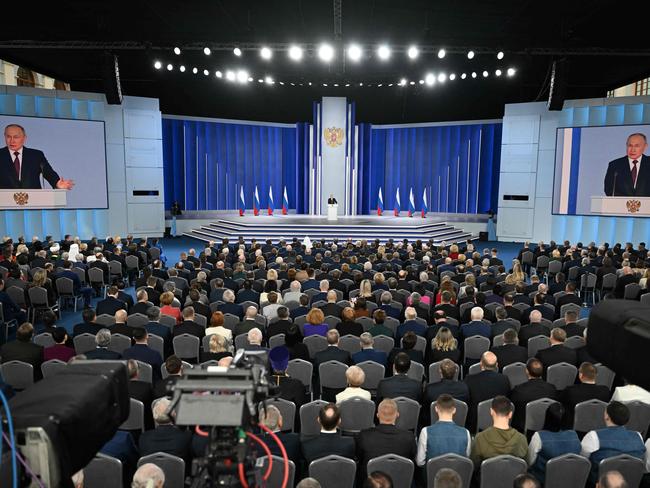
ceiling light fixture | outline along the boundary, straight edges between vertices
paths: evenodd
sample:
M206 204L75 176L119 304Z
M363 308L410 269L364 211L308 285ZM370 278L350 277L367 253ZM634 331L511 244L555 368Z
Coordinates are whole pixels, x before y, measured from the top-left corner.
M209 47L205 47L203 50L204 54L206 55L210 55L211 53L211 49Z
M475 55L475 54L473 50L469 50L471 51L468 51L467 56L468 59L473 59Z
M303 49L300 47L296 45L292 45L289 49L288 54L290 58L291 59L295 61L299 61L302 59L303 55Z
M158 60L154 62L154 68L159 70L160 69L162 68L162 63Z
M361 47L357 44L352 44L348 47L347 52L348 56L352 61L357 62L361 59L362 55L362 51Z
M407 56L411 59L416 59L419 55L419 49L414 45L413 45L409 47L407 51Z
M380 45L377 50L377 54L379 58L380 59L384 61L388 60L390 58L391 52L390 48L386 45Z
M268 60L270 60L271 59L273 54L271 49L265 46L266 47L262 47L260 51L260 55L263 59Z
M498 60L502 60L504 57L504 53L503 51L499 51L497 54L497 58Z
M438 58L443 59L446 55L446 50L444 48L440 48L438 52Z
M175 53L173 54L180 55L181 53L181 49L178 47L174 47L173 52Z
M321 44L318 50L318 55L321 60L325 62L329 62L333 59L334 55L334 49L330 44L324 43L322 44Z
M239 47L235 47L233 50L234 55L238 57L240 57L242 54L242 52L240 48Z

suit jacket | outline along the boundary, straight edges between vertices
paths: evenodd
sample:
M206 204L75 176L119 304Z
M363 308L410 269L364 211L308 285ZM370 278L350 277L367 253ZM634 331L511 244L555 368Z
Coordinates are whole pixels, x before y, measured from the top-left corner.
M540 323L535 323L521 327L519 334L519 344L524 347L527 347L529 339L536 336L540 335L544 335L549 337L550 333L549 329Z
M593 399L597 399L608 403L611 398L611 392L606 386L594 384L581 383L569 386L560 393L560 399L566 408L565 413L565 420L564 425L568 428L572 428L574 419L575 405L584 401Z
M109 329L112 334L120 334L128 337L133 339L133 333L134 327L129 326L125 323L116 323Z
M498 395L503 395L508 396L510 392L510 384L508 378L504 375L495 371L484 370L477 374L467 376L464 381L467 385L470 395L467 422L469 432L475 432L477 410L477 406L481 401L493 398Z
M431 425L430 412L430 407L431 403L436 401L441 394L448 394L456 399L464 402L469 405L470 397L468 386L465 382L445 379L438 382L429 384L425 387L422 404L421 417L423 425Z
M233 332L233 337L237 337L239 335L247 333L254 328L260 328L261 331L261 326L252 319L245 319L245 320L235 325Z
M4 344L0 350L1 362L4 363L15 360L25 362L33 366L34 380L38 380L42 378L41 365L43 361L43 347L34 343L15 340Z
M129 315L137 313L139 313L146 316L147 312L147 311L151 306L149 303L145 302L137 302L130 308Z
M491 348L492 352L497 356L498 367L500 372L506 366L518 362L527 363L528 357L527 348L514 344L503 344L505 345Z
M282 334L286 334L287 330L292 324L292 322L288 320L279 320L267 326L266 333L267 338L273 337L275 335Z
M351 358L349 353L341 349L337 346L328 346L326 349L315 354L314 359L314 373L318 376L318 371L319 365L325 362L333 360L341 362L348 365L352 364Z
M224 314L228 313L237 316L241 320L244 314L244 311L241 305L234 303L223 303L225 304L219 305L218 310Z
M148 346L144 344L135 344L123 352L123 359L134 359L151 365L153 372L153 380L156 381L160 376L161 366L163 361L159 353Z
M371 348L367 348L357 352L352 355L352 361L355 365L365 361L372 361L381 364L386 367L388 357L386 353L382 351L376 350Z
M130 399L133 398L142 402L144 406L145 424L145 429L150 430L154 428L153 417L152 415L151 404L153 400L153 391L152 384L148 382L137 380L130 380L127 384Z
M422 390L420 382L410 378L404 374L398 374L391 377L382 379L379 383L377 391L377 398L380 402L384 398L394 398L402 396L415 400L419 402L422 395Z
M97 316L104 314L114 316L117 311L121 309L128 311L127 304L121 300L118 299L111 296L107 296L107 298L98 302L96 308L96 312Z
M176 325L173 330L173 337L180 335L185 333L193 335L201 339L205 336L205 328L202 326L192 321L183 321L180 325Z
M327 304L320 307L320 308L323 312L325 316L333 316L340 319L341 315L342 307L341 307L335 303L327 303Z
M298 415L301 406L307 402L305 385L299 380L282 374L274 374L269 377L269 383L278 386L280 391L277 397L293 402L296 406L296 415Z
M650 157L643 155L640 160L640 164L637 168L637 174L636 187L634 187L630 168L629 160L627 156L616 159L610 162L604 179L604 191L607 196L635 196L646 197L650 196Z
M298 468L300 464L301 456L301 451L300 434L289 432L275 432L276 436L280 439L285 448L288 458L294 462ZM262 440L266 443L273 455L282 456L279 446L272 438L269 434L265 433L262 436ZM258 451L258 456L263 456L266 454L262 451Z
M618 298L624 298L625 286L632 283L638 283L638 278L633 274L629 275L624 275L619 277L616 283L616 286L614 291L614 295Z
M316 436L303 440L302 447L303 456L308 466L313 461L332 454L338 455L346 458L355 459L355 440L351 437L342 436L339 432L335 433L320 433Z
M510 399L514 404L515 408L512 421L512 426L522 432L524 431L525 423L525 415L526 405L530 402L543 398L557 399L557 391L555 386L541 379L530 379L530 380L515 387L511 392Z
M540 350L537 352L536 356L543 364L545 372L552 365L564 362L577 366L577 356L575 350L567 347L561 344L558 344L546 349Z
M44 153L40 150L23 147L22 151L21 174L21 178L19 179L14 166L14 158L7 145L0 150L0 188L7 189L41 189L40 176L43 175L43 177L51 186L54 189L60 178L51 166L45 157Z
M415 459L416 447L415 439L412 432L398 428L394 425L380 424L372 428L361 431L357 440L357 456L360 462L362 471L361 475L365 480L367 464L369 460L387 454L395 454L410 459Z
M110 360L122 360L122 355L116 352L106 349L108 348L97 347L97 348L84 354L87 359Z
M562 306L567 304L572 303L582 306L583 302L581 298L574 294L567 294L560 297L556 302L555 318L560 318L560 311Z
M161 425L152 430L146 431L140 435L139 444L140 455L144 456L158 452L163 452L180 457L185 460L186 465L191 462L191 440L192 436L190 431L182 430L175 426L171 425Z

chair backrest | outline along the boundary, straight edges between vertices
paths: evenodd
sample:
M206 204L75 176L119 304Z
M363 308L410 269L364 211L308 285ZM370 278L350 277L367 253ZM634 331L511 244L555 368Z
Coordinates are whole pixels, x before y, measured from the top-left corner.
M360 317L356 319L356 322L360 324L363 328L364 332L367 332L374 324L374 322L372 318L368 317Z
M30 386L34 383L34 370L33 365L22 361L14 360L2 364L0 367L1 375L4 381L15 389L18 390L22 390Z
M535 356L539 350L546 349L551 346L549 338L543 335L539 335L531 338L528 341L528 346L527 344L528 352L528 357L531 358Z
M160 354L161 358L165 358L164 343L164 339L158 335L152 334L148 334L148 338L147 342L149 347L154 350Z
M558 403L554 400L549 398L543 398L527 403L525 413L525 431L538 431L543 429L545 420L546 412L549 406L554 403Z
M147 316L143 314L138 313L134 313L127 317L127 326L132 327L144 327L149 321Z
M97 452L95 457L87 466L83 468L84 480L84 485L100 488L122 488L123 484L122 475L123 468L120 460Z
M225 314L224 315L224 327L233 330L234 328L240 321L239 317L236 315L228 313L227 313Z
M408 377L422 383L425 371L424 365L418 362L412 361L411 362L407 375Z
M426 466L427 488L434 488L434 480L437 473L440 469L447 468L452 469L458 473L462 481L462 488L469 488L474 468L473 462L469 458L451 453L435 457L428 460Z
M165 366L165 365L164 361L161 365L161 377L162 379L166 379L169 375ZM184 371L186 371L193 368L193 365L185 361L182 361L182 366Z
M384 378L385 372L385 367L381 364L377 363L373 361L364 361L356 365L363 370L365 374L365 379L362 388L366 389L372 392L376 391L378 387L380 381Z
M185 472L185 462L182 458L162 452L158 452L153 454L141 457L138 461L137 466L139 467L147 463L152 463L159 467L165 474L165 486L174 487L180 487L184 486ZM283 460L279 460L280 467Z
M630 412L630 418L628 422L625 426L628 430L633 430L641 433L642 436L645 440L650 422L650 405L640 401L625 402Z
M127 269L139 269L139 261L137 256L132 255L128 255L125 259L125 262Z
M564 341L564 346L567 347L571 349L577 349L585 345L585 342L583 337L579 336L572 336L568 338L567 338L565 342Z
M467 374L468 376L471 375L477 374L481 372L481 364L479 363L475 363L470 366Z
M577 376L577 369L574 365L563 362L550 366L547 370L547 381L555 386L558 391L563 390L574 383Z
M531 306L526 303L517 303L513 305L513 309L514 308L518 309L522 313L529 309L530 307Z
M113 326L115 323L115 317L112 315L106 314L102 314L96 317L96 323L104 326L109 327Z
M311 391L311 383L313 372L313 364L307 361L300 359L294 359L289 361L287 372L289 376L299 380L303 383L308 391Z
M528 381L526 370L526 365L520 362L516 362L508 365L502 369L502 373L508 377L510 384L511 388Z
M319 365L319 373L321 392L323 387L334 389L345 389L347 385L347 382L345 374L348 366L338 361L327 361Z
M12 301L18 305L22 308L26 308L26 302L24 290L16 286L11 286L6 290Z
M102 269L101 269L97 267L93 267L88 269L88 275L90 283L93 284L97 283L98 284L104 284L104 275Z
M137 360L138 368L138 380L144 382L153 383L153 370L151 365L147 363Z
M464 359L474 359L479 360L484 352L489 351L491 343L489 339L480 335L477 335L466 338L464 342Z
M130 338L124 335L120 334L112 334L110 343L108 347L109 350L122 354L125 350L131 347L132 343Z
M588 459L576 454L568 453L551 459L546 463L545 480L545 486L556 488L572 488L585 486L591 469L591 464Z
M250 343L248 339L248 335L249 334L245 333L239 335L235 337L234 342L235 348L236 350L243 349L250 345Z
M459 309L459 313L461 317L463 317L467 310L468 310L476 306L476 304L472 302L467 302L460 305Z
M343 401L339 405L341 416L341 430L348 432L358 432L362 430L370 428L374 426L375 402L358 397L354 397Z
M440 372L440 365L442 361L438 361L430 364L429 366L428 373L429 378L428 383L436 383L441 381L442 379ZM454 381L458 381L460 372L460 366L456 363L456 371L454 377Z
M599 363L595 365L597 370L596 380L596 384L601 385L607 386L611 391L612 389L615 377L615 373L609 368Z
M277 347L285 345L285 334L277 334L269 338L269 348L272 349L275 347Z
M300 426L300 431L302 436L319 435L321 428L318 419L319 412L322 407L328 404L328 402L321 400L316 400L302 405L299 410Z
M371 459L368 463L367 468L368 473L370 474L376 471L380 471L389 475L393 482L393 487L410 487L412 483L415 467L413 461L398 455L392 454L388 454Z
M67 365L65 362L57 359L53 359L43 362L41 365L41 371L44 378L55 375L65 369Z
M399 415L396 422L396 426L403 429L415 431L417 429L419 414L421 406L418 402L412 399L404 397L397 397L393 399L397 404Z
M374 336L374 346L373 344L374 349L390 354L390 353L395 346L395 342L393 338L384 335Z
M354 488L356 473L356 463L351 459L336 455L329 455L311 462L309 466L309 476L317 480L322 488Z
M60 296L69 296L73 295L74 286L72 280L69 278L63 277L59 277L61 278L56 279L55 283L57 291Z
M275 455L272 458L272 465L271 472L268 479L266 481L266 486L271 487L281 487L284 475L283 458ZM295 463L291 460L288 461L289 470L286 487L293 487L295 484L295 471L296 473ZM265 473L269 463L268 455L257 459L257 465L261 467L261 472ZM182 484L178 485L167 485L167 481L164 486L183 486Z
M331 316L326 316L324 319L324 324L325 322L328 326L330 330L335 328L337 324L341 321L341 319L330 315Z
M631 283L627 285L626 285L624 289L624 299L636 300L638 296L641 289L639 285L636 283Z
M296 414L296 406L294 402L279 398L275 398L266 400L266 405L272 405L279 409L282 416L283 423L282 430L293 432ZM261 402L259 408L261 412L264 402Z
M495 336L492 341L492 346L495 347L499 347L505 344L505 342L504 335L502 334Z
M339 344L339 348L346 351L351 355L361 350L360 341L359 337L349 334L340 337Z
M567 303L560 308L560 316L564 317L567 311L575 311L579 315L581 311L582 307L574 303Z
M610 471L618 471L623 477L629 487L638 487L640 484L645 471L645 465L644 461L640 459L627 454L623 454L608 458L600 462L599 469L599 476Z
M130 398L130 406L129 415L126 421L123 422L119 429L124 430L130 431L139 430L144 431L144 405L142 401L137 400L133 398Z
M199 338L193 335L187 334L182 334L173 338L173 346L174 354L183 359L192 359L198 361L200 342Z
M176 326L176 320L174 317L167 315L162 314L160 317L159 321L161 324L166 326L172 329Z
M318 335L312 335L304 338L303 343L307 348L309 352L310 357L312 360L317 353L324 350L328 347L327 339L325 337Z
M394 335L396 331L398 326L400 325L400 321L396 318L387 316L384 321L384 326L385 326L391 330L393 330L392 331Z
M509 487L513 485L514 478L518 475L526 472L527 468L526 462L519 458L509 455L500 455L486 460L482 462L480 470L480 488Z
M454 423L458 425L463 427L465 426L468 410L468 405L464 402L458 399L454 399L456 410L455 414L453 415L453 419ZM438 419L438 415L435 409L435 402L431 402L430 409L431 424L435 423Z
M45 307L49 306L47 292L46 288L38 287L32 287L28 289L28 294L31 304L31 306L35 308L40 307Z
M53 346L55 343L51 333L46 332L35 335L33 339L34 343L41 346L45 348Z
M79 335L78 335L73 338L74 349L76 354L84 354L95 349L97 345L95 339L95 335L88 333L84 333Z
M600 400L593 399L579 403L575 406L574 421L573 429L578 432L588 432L606 427L604 419L604 413L608 404Z

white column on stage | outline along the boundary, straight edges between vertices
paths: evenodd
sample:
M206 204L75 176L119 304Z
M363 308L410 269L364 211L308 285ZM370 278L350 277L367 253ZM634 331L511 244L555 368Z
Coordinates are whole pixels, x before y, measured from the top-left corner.
M321 125L319 134L321 149L321 183L319 205L320 213L326 208L327 199L331 193L340 201L350 197L346 189L346 184L349 180L348 168L346 158L346 128L348 109L346 97L323 97L321 104ZM339 215L343 214L348 205L340 205Z
M344 198L344 215L349 215L349 205L348 190L350 182L350 160L347 155L345 158L345 175Z
M357 205L358 180L359 154L359 127L355 126L354 130L355 146L354 144L356 155L355 153L355 158L356 164L353 173L354 177L353 179L352 190L353 194L352 201L353 208L352 215L357 215L358 208Z

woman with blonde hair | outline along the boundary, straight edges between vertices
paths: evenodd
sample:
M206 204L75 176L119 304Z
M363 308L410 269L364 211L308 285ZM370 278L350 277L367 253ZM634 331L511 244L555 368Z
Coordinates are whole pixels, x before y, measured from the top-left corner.
M361 281L359 288L359 293L356 297L361 297L367 300L374 301L374 297L372 293L372 285L369 279L365 279Z
M47 295L48 303L51 306L55 304L56 300L56 295L51 281L48 277L46 271L41 269L35 272L31 283L28 288L33 288L38 287L43 288L47 291Z
M212 334L209 340L209 352L200 351L200 362L213 361L219 361L225 357L233 356L232 354L228 349L229 344L225 337L219 334Z
M516 260L514 261L512 273L506 276L506 284L513 284L517 282L526 282L527 275L524 272L520 263ZM509 277L512 283L509 282Z
M449 257L453 260L454 260L458 259L459 253L459 249L457 245L456 244L452 244L450 247L449 252Z
M449 328L443 326L438 331L435 337L431 341L431 347L426 359L427 365L440 361L444 359L449 359L458 364L460 360L460 351L458 348L458 342Z

